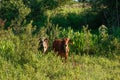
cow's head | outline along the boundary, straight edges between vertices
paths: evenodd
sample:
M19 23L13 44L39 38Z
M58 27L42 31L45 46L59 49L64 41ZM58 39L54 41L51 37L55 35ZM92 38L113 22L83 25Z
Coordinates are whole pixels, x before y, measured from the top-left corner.
M63 44L64 50L65 52L69 52L69 49L68 44L73 42L70 40L72 39L67 38L63 38Z
M46 38L42 38L44 39L39 39L40 41L39 46L39 50L40 50L45 53L47 51L48 47L48 39Z

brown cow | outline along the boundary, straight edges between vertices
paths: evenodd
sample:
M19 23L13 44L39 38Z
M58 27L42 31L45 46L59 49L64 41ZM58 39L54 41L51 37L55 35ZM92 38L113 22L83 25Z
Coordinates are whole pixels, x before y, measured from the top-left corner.
M46 53L46 52L48 48L48 39L46 38L41 39L40 37L39 41L40 39L39 46L38 50L40 50L44 53Z
M68 38L63 38L62 40L60 39L55 39L53 43L53 50L58 53L58 55L66 59L64 60L66 61L68 57L69 49L68 44L72 41Z

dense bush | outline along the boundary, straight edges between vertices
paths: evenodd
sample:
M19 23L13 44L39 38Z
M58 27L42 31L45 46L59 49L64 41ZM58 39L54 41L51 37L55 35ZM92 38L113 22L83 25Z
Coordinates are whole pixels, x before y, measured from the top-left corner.
M87 25L89 25L89 28L94 29L98 29L101 24L103 24L103 20L101 18L100 14L94 11L90 8L88 7L89 8L84 8L80 7L74 8L73 6L72 10L69 4L69 7L62 7L57 9L57 10L49 12L50 18L50 20L52 23L57 25L57 24L62 27L65 28L71 27L75 30L83 29L82 28L82 26Z
M91 2L90 3L92 4L92 8L96 11L97 11L103 15L99 15L104 18L101 19L104 20L106 24L110 27L115 27L115 28L120 26L119 22L120 24L120 16L119 18L120 11L120 7L119 9L120 5L120 1L119 0L113 1L115 0L108 1L110 0L102 0L98 1L94 0L90 0Z
M8 20L6 22L6 27L10 27L9 26L13 27L17 26L15 27L20 27L21 25L25 25L23 24L26 18L26 17L30 12L30 8L29 8L25 5L24 4L22 1L22 0L15 1L13 0L7 0L9 1L2 0L0 3L0 18Z

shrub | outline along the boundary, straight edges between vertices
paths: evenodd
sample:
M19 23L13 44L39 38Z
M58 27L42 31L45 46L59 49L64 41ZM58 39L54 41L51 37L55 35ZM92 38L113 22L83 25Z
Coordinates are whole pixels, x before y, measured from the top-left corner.
M14 42L7 40L9 41L5 40L1 40L0 43L0 52L1 56L2 56L8 59L7 60L11 59L9 58L14 58L14 53L15 49L14 51L15 47L13 43Z
M17 26L21 27L19 26L23 25L23 23L26 18L26 17L30 12L30 8L29 8L25 5L24 4L22 1L23 0L13 1L15 0L10 0L6 1L2 0L0 3L0 18L8 20L6 22L7 25L6 28L10 26L13 27L19 27Z

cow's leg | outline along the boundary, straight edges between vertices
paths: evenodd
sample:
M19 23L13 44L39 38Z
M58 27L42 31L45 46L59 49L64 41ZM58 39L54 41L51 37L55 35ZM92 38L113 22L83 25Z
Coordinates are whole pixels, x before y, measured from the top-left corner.
M67 62L68 57L68 53L66 54L65 54L64 58L65 56L65 62Z

